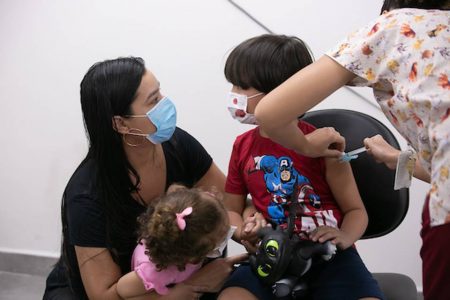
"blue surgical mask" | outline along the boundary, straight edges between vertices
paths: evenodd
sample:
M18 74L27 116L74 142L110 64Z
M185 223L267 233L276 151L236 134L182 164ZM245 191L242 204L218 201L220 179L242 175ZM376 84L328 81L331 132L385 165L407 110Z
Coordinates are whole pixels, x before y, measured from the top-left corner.
M176 120L177 114L175 106L171 100L167 97L165 97L161 100L146 114L149 120L153 123L156 128L156 132L147 135L147 139L151 141L152 143L157 144L163 143L171 138L175 130L176 126Z

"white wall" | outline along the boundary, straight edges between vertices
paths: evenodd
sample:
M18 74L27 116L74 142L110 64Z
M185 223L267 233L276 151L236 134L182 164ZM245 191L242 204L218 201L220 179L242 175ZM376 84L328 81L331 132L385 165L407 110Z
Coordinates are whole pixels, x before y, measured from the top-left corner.
M143 57L162 84L163 92L173 98L179 111L179 124L199 139L225 173L234 137L248 128L232 120L226 110L226 93L230 87L223 78L223 66L227 51L245 39L265 32L225 0L151 0L95 0L1 0L0 5L0 85L2 144L0 151L0 251L58 256L60 240L60 199L67 180L87 150L79 102L79 83L90 65L101 60L131 55ZM376 16L382 1L242 0L237 2L275 32L299 36L308 42L317 57L354 29ZM420 211L426 188L424 184L413 182L410 210L405 220L397 230L386 237L358 242L357 246L371 271L401 272L410 276L421 286L419 247ZM380 111L356 97L346 89L341 89L317 108L350 108L368 113L387 123ZM356 90L372 100L370 91ZM233 245L231 252L236 253L241 249Z

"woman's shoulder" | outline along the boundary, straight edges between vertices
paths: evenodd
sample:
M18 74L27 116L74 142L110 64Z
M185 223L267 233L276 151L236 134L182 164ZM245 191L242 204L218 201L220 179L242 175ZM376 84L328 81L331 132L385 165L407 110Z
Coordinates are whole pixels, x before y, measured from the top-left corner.
M380 17L385 16L386 18L397 17L410 18L414 19L418 22L422 21L421 17L424 16L440 16L449 15L450 11L448 10L429 9L411 8L397 8L399 9L394 9L381 15L380 16Z
M432 10L412 8L401 8L399 9L395 9L380 15L377 19L374 26L369 33L369 35L373 32L376 26L380 27L380 32L394 32L403 37L408 38L414 38L418 33L420 36L421 29L424 29L428 35L429 27L434 27L439 24L443 26L448 26L450 21L449 22L450 11L442 10Z
M78 167L73 174L70 179L66 187L65 192L65 198L69 199L77 197L84 196L91 198L95 198L94 186L95 188L96 175L95 177L97 168L95 163L93 159L85 159Z
M198 142L197 139L185 130L177 126L170 140L162 144L169 144L177 146L177 145L187 143Z
M192 135L185 130L179 127L176 127L173 135L174 137L189 138L195 138Z

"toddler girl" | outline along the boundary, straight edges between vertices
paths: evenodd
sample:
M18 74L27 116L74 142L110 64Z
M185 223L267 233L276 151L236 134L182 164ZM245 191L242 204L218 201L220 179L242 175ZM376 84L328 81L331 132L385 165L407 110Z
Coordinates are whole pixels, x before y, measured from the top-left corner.
M142 295L153 290L160 295L168 294L170 287L177 283L183 282L201 267L206 258L213 258L221 256L229 238L232 234L229 224L226 211L220 199L215 193L194 189L179 188L174 191L162 197L142 215L138 219L140 224L139 235L139 242L133 254L132 261L132 271L120 279L117 286L118 295L126 299Z

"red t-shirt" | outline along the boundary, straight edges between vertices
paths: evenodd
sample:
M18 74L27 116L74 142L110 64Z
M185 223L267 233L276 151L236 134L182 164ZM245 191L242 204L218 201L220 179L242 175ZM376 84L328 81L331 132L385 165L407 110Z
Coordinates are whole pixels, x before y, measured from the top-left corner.
M257 210L263 214L265 218L271 222L285 227L289 210L288 205L291 200L291 196L295 188L300 207L297 213L295 232L299 233L310 231L318 226L325 225L339 228L342 218L342 214L334 198L326 180L325 163L324 158L311 158L301 155L278 144L267 138L261 137L258 127L236 137L230 161L225 191L232 194L245 195L251 194L253 204ZM298 127L306 134L316 130L313 126L303 121L299 121Z

